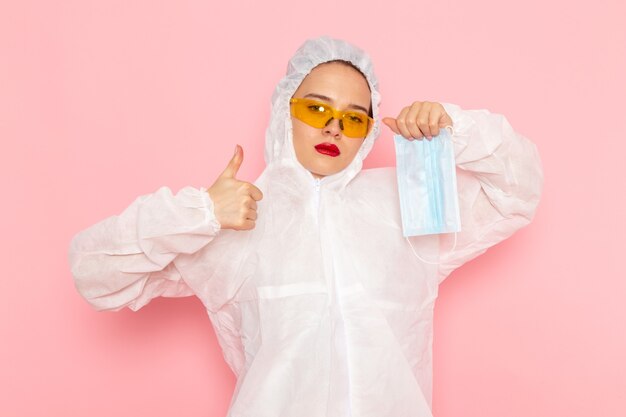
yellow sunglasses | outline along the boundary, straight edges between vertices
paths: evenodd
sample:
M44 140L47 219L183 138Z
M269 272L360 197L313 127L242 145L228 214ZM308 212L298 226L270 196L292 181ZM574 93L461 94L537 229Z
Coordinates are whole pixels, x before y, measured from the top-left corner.
M357 111L340 111L330 106L326 103L304 98L290 98L291 115L303 122L315 128L323 128L333 119L338 119L341 129L346 136L353 138L364 138L369 132L374 120L365 113Z

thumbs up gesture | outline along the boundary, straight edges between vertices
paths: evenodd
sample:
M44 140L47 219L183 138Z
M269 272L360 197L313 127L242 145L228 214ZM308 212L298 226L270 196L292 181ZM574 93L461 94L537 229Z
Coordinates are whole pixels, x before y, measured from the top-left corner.
M238 180L235 178L243 159L243 149L237 144L234 155L226 168L220 175L210 188L207 190L214 204L214 210L217 221L220 223L222 229L249 230L254 228L257 217L257 201L261 200L263 196L261 191L257 187L250 183Z

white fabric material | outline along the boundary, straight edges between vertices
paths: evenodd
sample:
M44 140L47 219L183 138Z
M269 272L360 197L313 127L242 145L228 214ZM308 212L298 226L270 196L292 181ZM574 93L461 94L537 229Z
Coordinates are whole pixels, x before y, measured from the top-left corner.
M514 131L504 117L484 110L466 111L453 104L443 104L453 120L462 231L452 254L453 234L411 237L411 243L424 259L443 261L439 266L420 262L402 235L395 168L360 169L380 130L378 85L368 55L344 42L324 37L306 42L289 62L287 74L273 93L271 119L266 135L266 168L255 183L265 195L259 203L256 229L249 231L220 230L205 188L185 187L174 196L167 187L137 199L124 211L77 234L71 242L69 258L78 291L98 310L139 309L156 296L198 296L206 307L226 360L238 379L228 416L233 417L431 417L433 308L440 283L456 268L531 222L540 197L543 179L540 161L535 145ZM288 101L305 76L317 64L335 59L349 60L365 73L372 90L373 113L376 123L353 162L343 171L318 181L296 161L292 141Z

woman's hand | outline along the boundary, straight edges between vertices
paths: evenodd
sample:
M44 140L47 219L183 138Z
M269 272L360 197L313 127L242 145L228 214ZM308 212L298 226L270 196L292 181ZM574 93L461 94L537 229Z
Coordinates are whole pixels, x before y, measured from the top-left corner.
M430 102L422 102L416 101L411 105L402 109L396 119L385 117L382 121L394 132L403 136L409 140L422 139L424 136L431 140L433 136L438 136L440 128L453 125L452 120L440 103Z
M220 223L222 229L249 230L254 228L257 217L257 201L261 200L263 196L259 188L250 183L238 180L234 178L243 160L243 149L237 144L234 155L225 170L220 175L211 187L207 190L214 204L214 210L217 221Z

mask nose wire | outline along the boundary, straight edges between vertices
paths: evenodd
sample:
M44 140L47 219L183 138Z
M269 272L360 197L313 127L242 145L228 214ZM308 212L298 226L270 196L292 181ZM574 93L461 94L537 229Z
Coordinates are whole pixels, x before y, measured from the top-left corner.
M454 239L454 243L452 248L446 257L442 259L440 256L440 262L430 262L425 260L418 255L413 247L413 246L410 240L406 237L404 238L408 241L412 251L415 256L421 261L427 264L433 265L437 265L441 264L441 261L443 261L447 259L454 251L456 247L457 243L457 232L453 232L455 233Z

